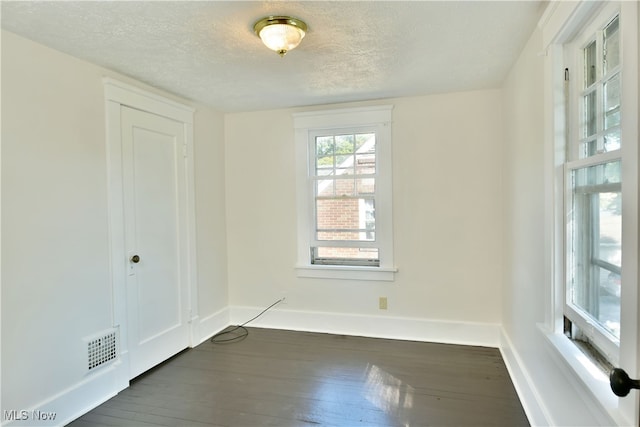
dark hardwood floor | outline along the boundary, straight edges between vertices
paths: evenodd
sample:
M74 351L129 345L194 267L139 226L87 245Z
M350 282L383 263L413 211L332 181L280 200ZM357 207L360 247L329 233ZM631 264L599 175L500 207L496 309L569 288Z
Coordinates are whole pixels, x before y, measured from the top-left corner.
M255 328L249 328L250 334L245 340L231 344L214 344L207 342L184 352L137 378L128 389L70 424L74 427L97 426L140 426L151 425L174 426L406 426L520 426L529 425L499 352L492 348L462 346Z

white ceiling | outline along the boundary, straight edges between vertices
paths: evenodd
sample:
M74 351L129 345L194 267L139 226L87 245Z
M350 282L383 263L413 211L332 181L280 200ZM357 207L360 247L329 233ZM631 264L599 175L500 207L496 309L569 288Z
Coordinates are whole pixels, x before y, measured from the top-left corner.
M498 88L532 32L545 4L540 1L514 1L221 1L97 1L1 2L2 28L53 48L130 76L156 87L227 112L247 111L492 88ZM283 58L264 47L252 29L254 23L265 15L290 14L307 22L309 30L301 45Z

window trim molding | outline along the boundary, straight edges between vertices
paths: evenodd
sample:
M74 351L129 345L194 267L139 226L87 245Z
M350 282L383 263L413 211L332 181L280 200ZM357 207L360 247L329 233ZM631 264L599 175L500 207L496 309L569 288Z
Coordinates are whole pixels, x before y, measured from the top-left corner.
M293 114L293 118L295 134L296 172L297 244L297 263L295 268L298 277L359 280L394 281L396 270L393 255L392 185L392 171L391 126L393 105L373 106L301 112ZM379 243L380 253L380 267L325 265L311 264L309 254L311 238L310 232L313 228L312 196L309 186L309 167L310 163L309 142L309 135L319 130L357 128L366 127L376 127L378 145L377 152L380 158L385 160L377 163L377 173L381 178L376 181L377 190L384 202L376 208L376 222L382 226L376 232L376 239Z
M620 410L619 399L611 392L607 376L597 368L589 358L562 333L552 331L542 324L537 324L538 330L542 335L552 358L562 370L566 378L576 390L577 394L583 401L599 405L604 409L603 414L591 413L598 418L598 422L602 425L610 424L612 419L618 425L632 425L629 418ZM611 420L606 419L605 413Z
M315 278L344 279L351 280L378 281L394 281L397 268L368 267L362 266L320 265L309 264L307 265L296 265L297 277Z

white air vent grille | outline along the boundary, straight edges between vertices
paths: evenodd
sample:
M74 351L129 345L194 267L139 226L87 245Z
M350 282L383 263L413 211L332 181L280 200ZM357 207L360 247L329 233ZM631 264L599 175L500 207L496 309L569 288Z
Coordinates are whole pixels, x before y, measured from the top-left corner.
M112 331L100 336L92 338L87 341L88 361L88 370L90 371L112 360L116 359L117 355L117 336L116 331Z

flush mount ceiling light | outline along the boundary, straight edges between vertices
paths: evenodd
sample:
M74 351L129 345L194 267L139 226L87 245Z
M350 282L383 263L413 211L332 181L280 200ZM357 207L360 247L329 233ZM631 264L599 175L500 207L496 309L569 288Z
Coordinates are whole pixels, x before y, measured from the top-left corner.
M307 26L304 22L296 18L285 16L268 16L255 23L254 28L255 33L259 36L264 44L270 49L275 51L282 57L289 51L298 46L306 34Z

